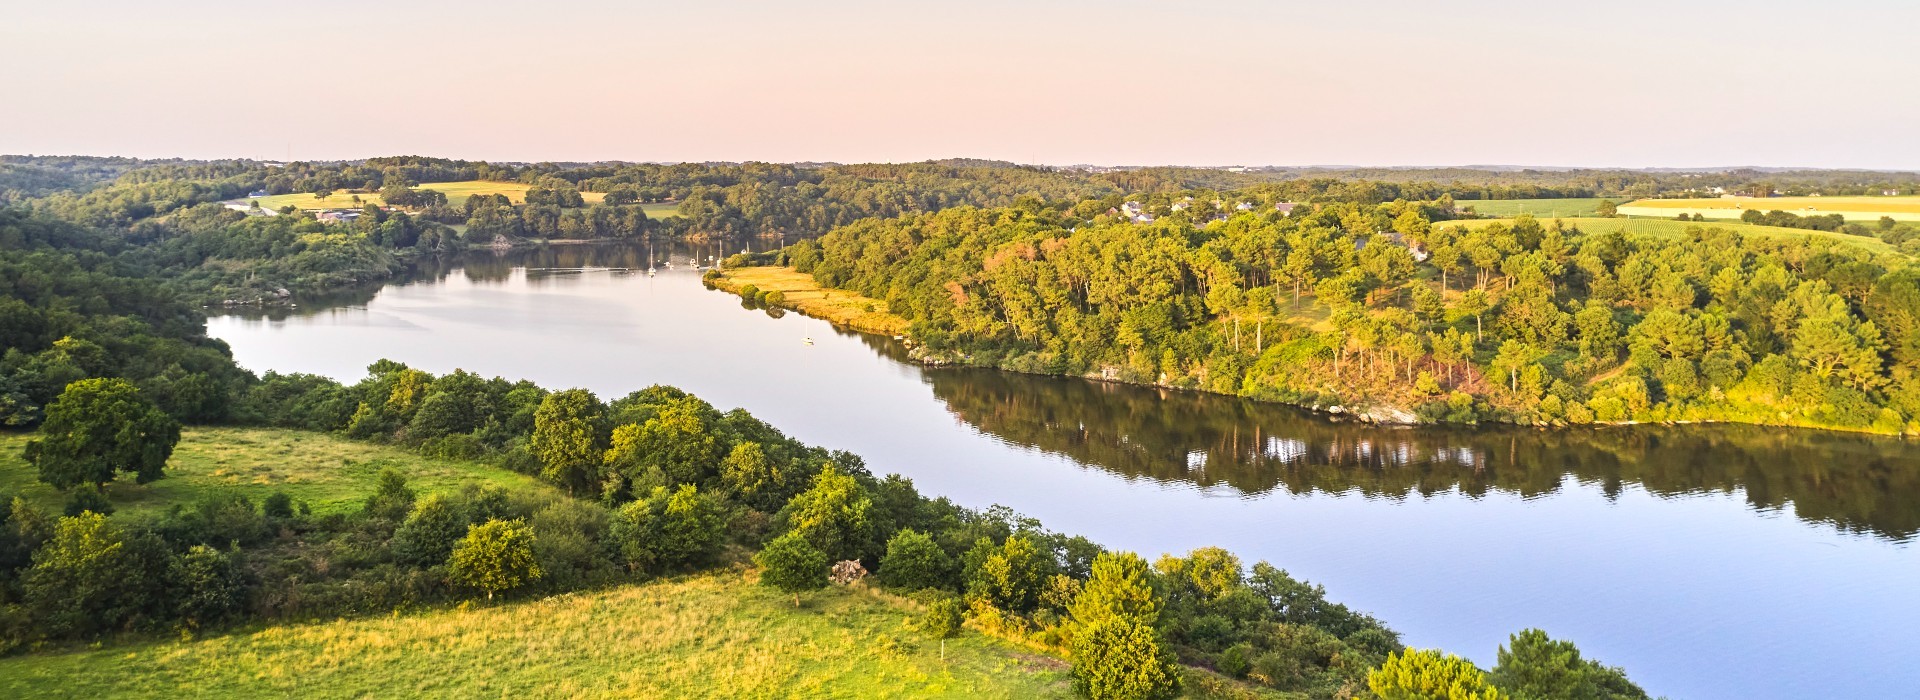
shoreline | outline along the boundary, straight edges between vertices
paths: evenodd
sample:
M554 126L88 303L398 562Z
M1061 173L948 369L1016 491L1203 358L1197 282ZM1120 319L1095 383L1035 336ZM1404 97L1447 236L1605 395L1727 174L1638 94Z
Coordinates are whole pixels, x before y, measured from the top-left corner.
M1864 429L1714 418L1695 418L1667 421L1630 420L1618 421L1595 420L1585 424L1488 420L1472 423L1422 422L1407 408L1395 406L1328 406L1269 400L1202 389L1127 380L1091 374L1084 375L1029 372L995 366L965 364L921 355L911 337L904 333L909 321L885 311L866 312L870 316L883 316L892 321L889 325L863 324L821 313L863 302L884 308L885 304L850 291L825 288L811 282L811 277L783 266L744 266L731 268L714 268L718 274L707 277L708 287L739 296L742 288L770 279L779 287L759 288L761 292L773 291L823 294L819 301L810 296L795 302L791 297L773 302L760 297L756 302L796 312L854 332L903 338L914 348L907 359L924 367L965 367L1036 376L1086 380L1108 384L1187 392L1294 407L1336 422L1351 420L1384 427L1446 426L1468 428L1489 424L1548 430L1587 427L1622 427L1640 425L1661 425L1728 424L1826 431L1909 440L1915 437L1911 432L1890 433ZM758 271L749 282L736 279L741 271ZM843 304L835 305L822 301L836 292ZM897 333L890 330L895 327L902 329ZM794 278L805 277L804 283Z

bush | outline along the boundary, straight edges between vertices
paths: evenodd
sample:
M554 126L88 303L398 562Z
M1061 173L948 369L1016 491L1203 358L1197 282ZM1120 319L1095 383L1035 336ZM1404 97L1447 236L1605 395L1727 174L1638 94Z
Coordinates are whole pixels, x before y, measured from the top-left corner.
M785 534L771 542L752 559L762 569L760 582L794 595L795 607L799 606L801 592L823 588L828 584L828 556L812 545L805 536L796 531Z
M1075 638L1072 649L1074 688L1084 696L1096 700L1142 700L1174 697L1180 688L1178 670L1171 656L1162 646L1153 627L1117 616L1083 629Z
M929 602L920 621L920 629L932 638L939 639L949 638L957 635L963 623L965 606L959 596L943 595Z
M63 510L64 516L75 516L85 512L92 512L110 516L115 510L104 493L97 485L89 483L80 485L73 488Z
M902 529L888 542L886 554L881 558L879 575L884 585L903 590L915 590L927 588L943 588L947 586L947 578L952 567L951 559L929 535L910 529Z

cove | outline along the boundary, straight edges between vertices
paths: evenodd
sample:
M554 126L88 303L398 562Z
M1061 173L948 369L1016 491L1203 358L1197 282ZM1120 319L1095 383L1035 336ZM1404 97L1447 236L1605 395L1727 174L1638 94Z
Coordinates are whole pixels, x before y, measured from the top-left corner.
M438 374L460 368L558 387L585 386L609 400L654 383L681 386L723 409L741 407L806 442L861 454L876 473L905 474L923 491L975 507L1002 504L1060 530L1149 557L1215 544L1326 586L1331 597L1382 618L1414 646L1444 648L1490 666L1506 634L1531 626L1576 642L1587 655L1624 668L1651 693L1678 698L1899 697L1920 680L1905 652L1920 647L1920 563L1911 542L1920 530L1920 445L1899 439L1739 425L1641 426L1559 430L1382 427L1330 421L1292 408L1223 397L973 369L920 367L892 339L839 332L820 320L744 307L734 296L702 288L696 268L738 247L664 245L555 247L427 261L409 279L366 292L302 301L301 308L217 315L208 332L229 342L241 364L255 371L312 372L352 382L375 360L389 357Z

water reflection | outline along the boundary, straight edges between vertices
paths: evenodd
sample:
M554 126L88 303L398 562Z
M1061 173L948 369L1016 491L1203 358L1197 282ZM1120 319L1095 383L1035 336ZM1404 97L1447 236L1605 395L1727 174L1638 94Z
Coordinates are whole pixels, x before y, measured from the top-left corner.
M756 252L776 246L778 242L755 240L744 243L696 242L665 242L561 244L505 249L477 249L415 259L398 278L322 294L308 294L297 297L293 306L222 308L218 314L246 319L284 320L291 317L312 315L340 308L365 307L382 289L395 284L439 283L458 273L464 280L478 284L507 285L521 269L529 286L538 288L558 278L601 272L636 274L708 269L733 253Z
M1631 483L1663 498L1708 492L1740 493L1754 509L1790 510L1804 520L1903 542L1920 532L1920 461L1911 442L1838 433L1739 425L1647 426L1549 430L1503 427L1472 429L1392 428L1337 422L1290 407L1201 394L979 370L928 370L926 380L953 415L980 430L1014 444L1069 456L1078 462L1130 477L1228 487L1248 495L1268 492L1346 494L1395 499L1455 492L1478 498L1494 490L1529 497L1554 493L1574 482L1598 487L1612 499Z

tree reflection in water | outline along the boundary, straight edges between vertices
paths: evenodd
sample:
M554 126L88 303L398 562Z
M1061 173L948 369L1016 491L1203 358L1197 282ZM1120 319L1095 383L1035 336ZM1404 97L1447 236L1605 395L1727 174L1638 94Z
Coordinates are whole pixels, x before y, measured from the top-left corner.
M1012 443L1064 455L1081 463L1130 477L1229 487L1250 495L1270 492L1348 494L1393 500L1455 491L1475 498L1494 490L1529 497L1556 492L1572 481L1597 487L1612 498L1632 484L1663 497L1738 490L1754 509L1791 510L1798 518L1902 542L1920 532L1920 448L1909 441L1831 432L1742 425L1630 426L1566 429L1390 427L1336 421L1287 406L1203 394L973 369L934 369L924 376L951 413L978 429Z

